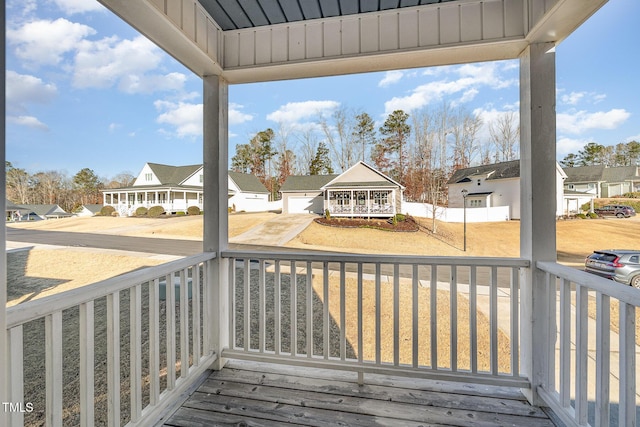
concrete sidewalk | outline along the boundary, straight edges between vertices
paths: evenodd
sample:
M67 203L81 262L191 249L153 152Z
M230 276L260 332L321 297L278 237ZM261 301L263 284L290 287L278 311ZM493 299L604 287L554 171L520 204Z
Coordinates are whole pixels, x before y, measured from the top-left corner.
M317 215L303 214L280 214L275 218L259 225L239 235L229 239L229 243L258 245L277 246L281 246L295 237L305 229L306 229L313 219L317 218Z

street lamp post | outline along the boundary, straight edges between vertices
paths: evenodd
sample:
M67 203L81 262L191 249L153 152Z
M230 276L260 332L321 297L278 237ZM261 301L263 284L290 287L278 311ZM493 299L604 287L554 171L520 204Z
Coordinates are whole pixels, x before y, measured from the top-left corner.
M467 246L466 223L466 206L467 208L466 198L468 194L468 190L464 189L462 190L463 202L463 251L467 252L466 251Z

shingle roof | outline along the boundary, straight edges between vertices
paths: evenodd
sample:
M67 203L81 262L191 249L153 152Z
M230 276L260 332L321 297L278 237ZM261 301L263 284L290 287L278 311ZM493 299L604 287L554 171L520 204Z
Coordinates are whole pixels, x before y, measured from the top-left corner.
M167 185L172 184L176 185L181 183L203 166L200 165L174 166L154 163L148 163L149 166L162 185Z
M632 180L636 181L640 180L640 176L638 174L638 166L623 166L621 167L605 168L603 175L604 180L610 183L627 181Z
M239 187L241 191L245 192L258 193L268 193L268 190L266 188L255 175L247 174L233 171L229 171L229 176L233 181Z
M447 183L448 184L454 184L469 181L471 176L492 173L486 180L492 180L512 178L518 178L520 175L520 160L514 160L512 161L503 162L487 165L475 166L456 170Z
M605 165L597 165L593 166L587 166L571 167L563 168L563 170L567 176L565 183L593 182L597 182L604 181L603 177L603 173L605 169Z
M280 190L282 192L313 191L320 191L322 187L340 175L335 174L329 175L295 175L289 176L282 186Z

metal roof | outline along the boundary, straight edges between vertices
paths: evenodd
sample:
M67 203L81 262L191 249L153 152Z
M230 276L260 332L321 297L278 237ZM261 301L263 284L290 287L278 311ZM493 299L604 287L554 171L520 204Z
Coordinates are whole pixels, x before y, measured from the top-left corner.
M223 30L228 30L266 26L270 25L349 15L395 9L437 3L450 2L456 0L199 0L202 6Z

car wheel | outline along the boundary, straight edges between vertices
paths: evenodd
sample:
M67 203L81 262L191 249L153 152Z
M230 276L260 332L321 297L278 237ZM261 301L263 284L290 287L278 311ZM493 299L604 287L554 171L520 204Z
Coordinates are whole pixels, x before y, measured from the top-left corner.
M632 278L631 282L631 286L636 287L634 288L640 289L640 275L636 275L636 276Z
M625 217L624 216L624 214L620 213L616 214L616 217L621 218Z

